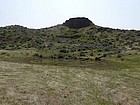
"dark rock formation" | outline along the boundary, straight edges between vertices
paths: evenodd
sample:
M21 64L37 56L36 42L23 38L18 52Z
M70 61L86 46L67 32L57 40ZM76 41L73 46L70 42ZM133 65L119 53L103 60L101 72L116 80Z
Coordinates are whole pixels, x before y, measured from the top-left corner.
M71 28L76 28L77 29L89 26L94 23L91 22L93 21L91 21L87 18L83 17L79 17L75 18L70 18L68 21L67 19L65 23L63 23L63 25L68 27Z

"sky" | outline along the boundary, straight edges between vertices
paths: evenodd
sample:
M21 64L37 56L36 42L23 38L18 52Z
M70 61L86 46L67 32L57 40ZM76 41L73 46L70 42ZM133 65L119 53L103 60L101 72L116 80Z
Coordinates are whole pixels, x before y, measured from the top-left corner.
M100 26L113 28L126 29L133 29L140 30L140 0L0 0L0 26L15 25L21 25L30 28L35 28L35 29L39 28L43 28L53 26L59 24L61 24L70 18L77 17L86 17L90 19L93 23Z

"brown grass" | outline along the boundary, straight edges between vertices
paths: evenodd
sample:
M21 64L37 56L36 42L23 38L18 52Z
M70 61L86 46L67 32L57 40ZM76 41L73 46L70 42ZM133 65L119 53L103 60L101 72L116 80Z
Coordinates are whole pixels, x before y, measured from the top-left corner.
M55 66L40 65L20 63L15 63L3 61L0 61L0 104L3 105L139 105L140 103L140 68L131 68L114 70L104 69L97 69L77 67Z

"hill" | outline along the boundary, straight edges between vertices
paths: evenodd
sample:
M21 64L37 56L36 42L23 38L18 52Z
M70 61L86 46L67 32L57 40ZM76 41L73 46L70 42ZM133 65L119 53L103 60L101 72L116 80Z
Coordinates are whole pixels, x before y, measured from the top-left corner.
M30 29L22 26L16 25L8 26L4 27L0 27L0 49L3 50L3 49L8 50L29 49L34 49L38 52L35 56L47 58L60 59L74 59L91 60L96 59L94 60L99 60L102 58L110 56L122 57L125 53L138 52L140 51L140 31L132 30L125 30L115 29L98 26L91 22L89 19L85 18L72 18L63 23L63 24L47 28L37 29Z
M108 28L95 25L95 24L88 19L83 17L81 18L72 18L68 20L62 24L55 26L47 28L37 29L29 29L29 28L17 25L8 26L4 27L0 27L0 104L3 105L94 105L140 105L140 37L140 31L132 30L124 30Z

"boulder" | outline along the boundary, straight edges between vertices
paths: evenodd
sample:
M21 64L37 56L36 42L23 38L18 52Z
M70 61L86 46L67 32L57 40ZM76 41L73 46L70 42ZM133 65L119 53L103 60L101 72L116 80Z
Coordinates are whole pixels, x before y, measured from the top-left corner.
M71 28L76 28L77 29L89 26L93 24L92 21L87 18L83 17L79 17L75 18L70 18L70 19L65 21L65 23L63 23L63 25L68 27Z

